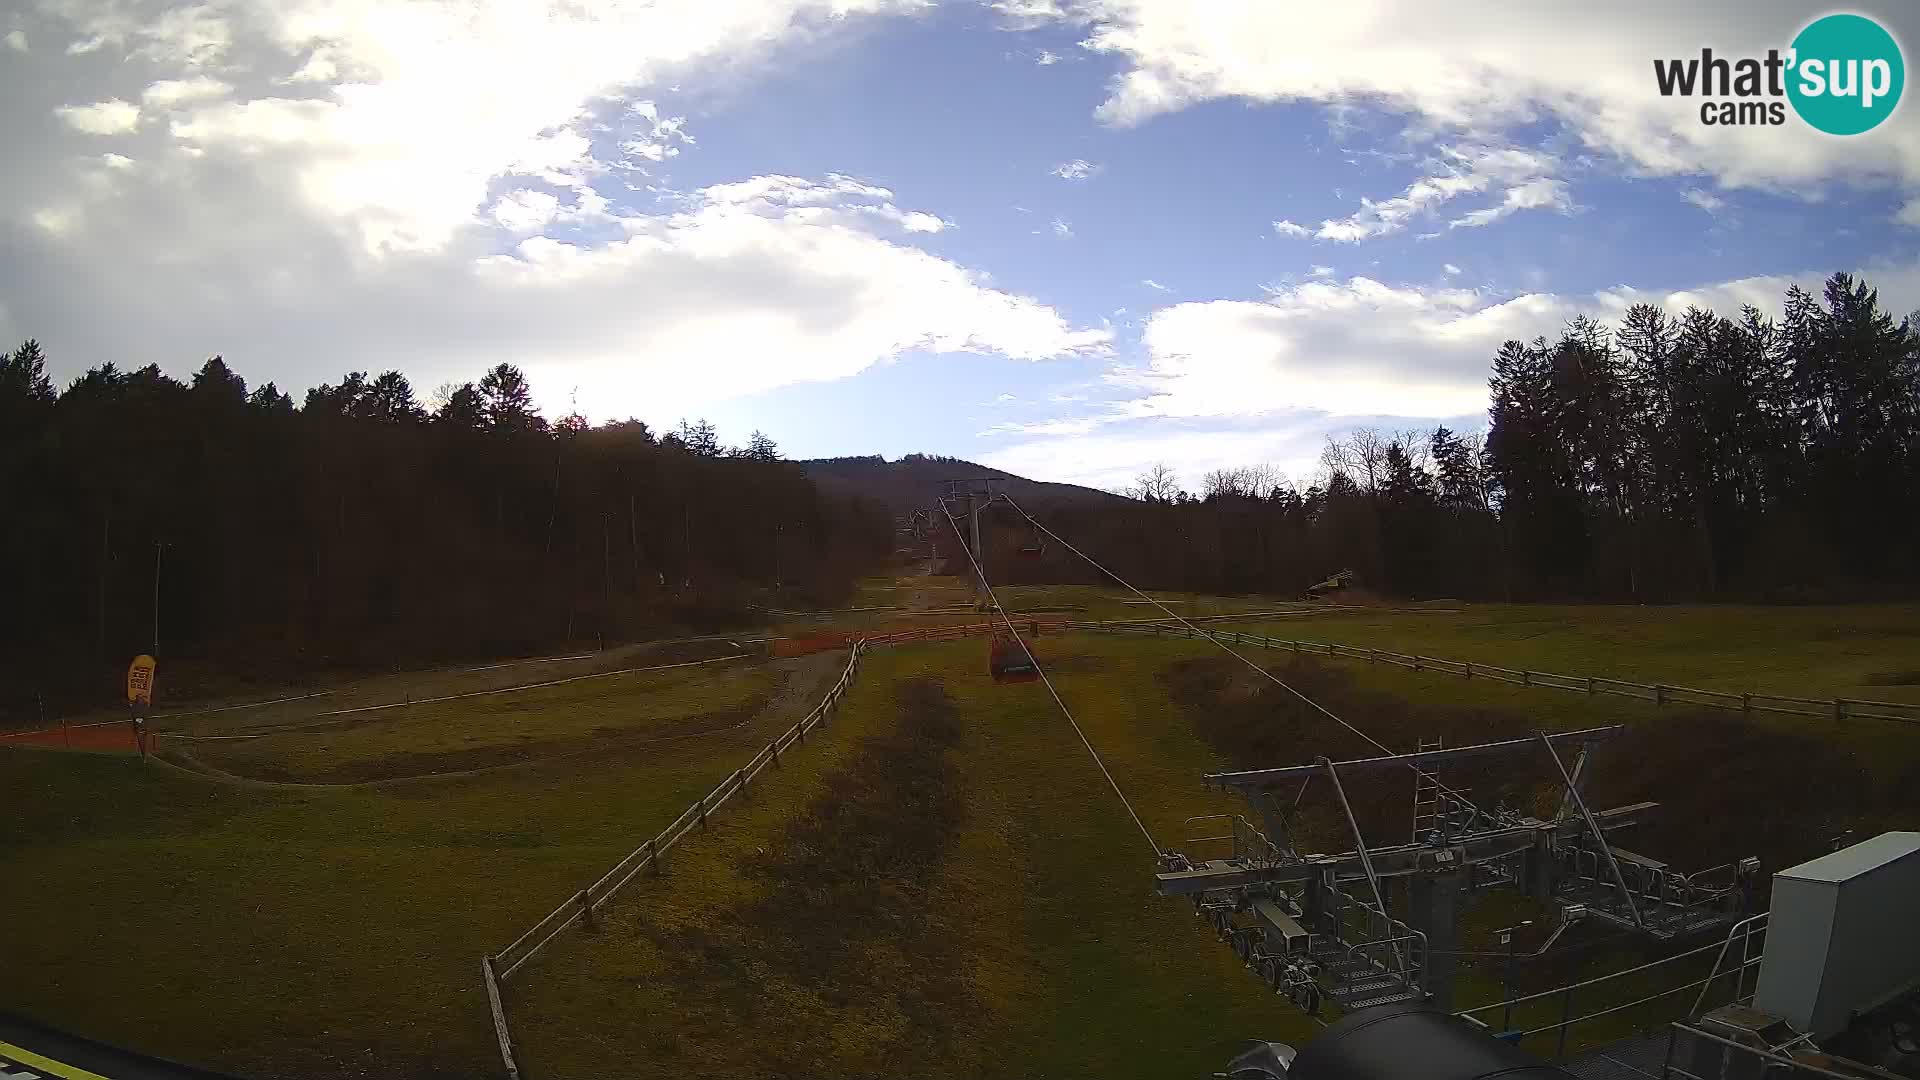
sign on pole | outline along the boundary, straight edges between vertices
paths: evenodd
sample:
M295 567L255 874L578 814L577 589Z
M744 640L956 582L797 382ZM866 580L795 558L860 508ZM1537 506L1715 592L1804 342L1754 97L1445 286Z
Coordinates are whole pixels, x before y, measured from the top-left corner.
M142 654L132 660L128 670L126 687L128 704L138 711L143 711L151 705L154 686L154 679L157 663L153 656Z

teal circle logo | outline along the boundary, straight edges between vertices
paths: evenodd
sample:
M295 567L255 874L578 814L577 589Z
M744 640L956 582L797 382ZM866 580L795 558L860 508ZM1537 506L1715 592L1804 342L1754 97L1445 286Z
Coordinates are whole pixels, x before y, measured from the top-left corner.
M1787 91L1792 107L1803 120L1816 129L1832 135L1855 135L1871 130L1887 119L1897 107L1904 85L1904 60L1898 44L1889 32L1872 19L1856 14L1844 13L1824 16L1807 25L1793 40Z

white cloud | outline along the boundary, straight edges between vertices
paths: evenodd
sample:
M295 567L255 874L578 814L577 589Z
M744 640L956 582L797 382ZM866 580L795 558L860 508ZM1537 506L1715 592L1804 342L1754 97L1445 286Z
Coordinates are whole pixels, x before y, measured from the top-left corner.
M1051 224L1051 228L1054 235L1061 238L1072 238L1074 234L1070 223L1060 218L1054 218Z
M1099 166L1083 159L1075 159L1056 166L1050 174L1066 180L1081 180L1089 177L1099 170Z
M128 170L134 167L135 163L133 159L116 153L108 153L101 156L100 161L108 168L121 171Z
M560 200L551 192L521 189L503 195L492 208L491 215L500 225L515 233L533 233L545 228L559 214Z
M1547 175L1558 168L1558 160L1549 153L1510 146L1462 145L1442 147L1431 175L1415 180L1401 195L1381 201L1363 198L1361 209L1347 218L1325 220L1314 235L1323 240L1355 242L1399 232L1416 219L1461 196L1504 188L1503 200L1495 206L1473 211L1449 223L1455 227L1483 226L1523 209L1552 208L1564 211L1572 207L1564 182Z
M1920 198L1915 198L1908 201L1897 214L1895 220L1898 224L1920 228Z
M1292 237L1304 237L1313 234L1311 230L1290 220L1280 220L1272 223L1273 230L1280 235Z
M1538 292L1496 297L1469 290L1388 285L1362 277L1274 288L1266 301L1217 300L1174 305L1153 314L1142 337L1150 356L1146 368L1117 367L1108 375L1108 387L1137 393L1089 415L1057 417L997 428L991 433L1035 436L981 457L983 463L1028 476L1118 488L1155 461L1172 463L1191 488L1208 469L1271 461L1305 479L1325 435L1360 423L1427 427L1441 421L1471 427L1487 408L1486 382L1492 358L1502 341L1556 335L1569 319L1582 313L1611 326L1635 302L1657 303L1677 312L1693 304L1731 315L1747 303L1776 318L1787 287L1796 284L1818 295L1824 272L1728 280L1674 293L1619 286L1581 295ZM1920 307L1920 260L1862 269L1890 311Z
M191 78L163 80L151 84L143 91L142 98L147 105L165 107L209 100L227 95L233 89L230 84L207 76L196 76Z
M1455 287L1395 286L1364 277L1269 287L1265 301L1224 299L1175 304L1152 313L1141 336L1149 357L1145 368L1115 367L1108 382L1137 394L1093 421L1106 424L1136 419L1244 418L1297 409L1329 416L1450 417L1484 411L1489 362L1503 341L1555 335L1573 315L1583 314L1611 323L1633 303L1652 302L1678 311L1695 304L1732 315L1746 304L1776 315L1788 285L1798 284L1817 295L1824 273L1745 278L1674 292L1654 292L1623 286L1583 295L1532 292L1501 296ZM1920 304L1920 261L1864 270L1890 310L1906 311Z
M1808 17L1807 5L1780 0L1710 0L1680 5L1641 0L1626 7L1562 0L1515 5L1505 0L1459 0L1441 18L1397 4L1370 2L1305 7L1262 0L1077 0L1057 18L1086 26L1084 47L1116 58L1126 66L1097 115L1122 126L1205 101L1235 98L1259 102L1313 102L1335 107L1369 104L1415 118L1429 130L1472 132L1512 130L1552 115L1568 126L1585 145L1654 175L1707 173L1726 186L1796 187L1829 178L1920 183L1920 124L1885 125L1868 138L1831 138L1802 125L1732 127L1702 125L1694 99L1658 95L1650 60L1696 54L1703 42L1727 56L1755 55L1786 46ZM1920 5L1879 4L1873 14L1898 40L1920 41Z
M66 63L50 82L0 63L0 99L33 106L0 114L13 145L0 237L18 256L0 261L0 293L70 365L130 354L191 359L221 350L257 380L296 388L338 378L344 366L405 369L418 386L474 377L483 365L507 359L525 366L544 395L578 387L583 410L612 416L851 374L909 351L991 354L1025 361L1105 354L1112 330L1074 324L1043 302L993 285L983 273L914 246L951 225L935 208L899 205L887 189L850 177L754 176L687 192L624 175L694 146L684 118L659 104L659 94L721 92L775 50L826 38L864 17L922 12L921 0L588 0L556 7L508 0L277 0L273 3L59 3L46 6L66 35L133 64ZM58 256L60 276L30 271ZM139 165L115 169L103 150Z
M1142 284L1149 288L1159 291L1169 291L1167 286L1160 283L1153 279L1142 279Z
M1726 206L1726 201L1722 198L1698 188L1692 188L1682 191L1681 196L1683 200L1710 214L1716 213Z
M1535 209L1551 209L1566 213L1574 208L1565 183L1559 179L1542 177L1534 179L1507 189L1501 203L1495 206L1472 211L1449 222L1450 227L1481 227L1502 219L1522 210Z
M1308 275L1313 278L1320 279L1330 278L1334 276L1336 272L1333 268L1329 266L1316 264L1311 267Z
M63 106L55 110L57 115L73 129L92 135L118 135L133 131L139 126L140 111L137 106L120 99L112 99L81 106Z
M1206 471L1263 462L1275 464L1303 485L1309 481L1326 433L1345 430L1348 424L1303 415L1283 425L1266 422L1250 428L1234 427L1199 429L1162 423L1088 432L1069 431L1070 439L1033 432L992 431L993 435L1026 434L1038 436L979 455L981 463L1019 475L1121 491L1139 475L1159 463L1172 463L1184 488L1197 490Z
M1088 434L1098 427L1100 421L1092 419L1064 419L1059 420L1024 423L1001 423L976 434L983 436L992 436L1010 434L1053 436L1076 436Z
M680 116L645 115L615 161L597 161L590 140L605 104L639 85L664 84L705 64L745 65L779 44L822 36L859 17L921 11L921 0L663 0L657 3L593 0L559 6L492 0L448 5L438 0L277 0L269 5L186 0L173 4L66 5L52 9L85 44L111 48L145 61L162 81L157 93L174 110L166 128L175 142L227 161L260 164L290 174L287 195L304 212L331 222L372 257L442 250L483 216L500 179L528 178L572 188L606 168L663 161L691 144ZM101 135L133 130L133 108L68 102L67 121ZM299 88L297 94L210 95L212 78L226 71L248 71Z
M1389 286L1362 276L1344 282L1319 282L1275 287L1264 301L1219 300L1178 304L1153 313L1142 336L1150 358L1146 369L1119 374L1118 381L1144 393L1126 406L1122 415L1172 417L1247 416L1278 409L1302 409L1336 414L1453 415L1484 407L1486 362L1502 339L1546 331L1563 317L1560 306L1537 297L1518 297L1497 305L1469 290Z
M636 168L639 161L658 163L679 155L683 146L692 146L696 142L685 130L686 117L682 116L662 116L655 102L644 100L630 104L627 111L641 126L633 135L621 143L622 157L620 166Z
M900 224L909 232L918 233L936 233L950 227L949 223L934 215L918 211L903 213L899 219Z
M23 52L29 51L29 42L24 32L16 29L9 32L1 39L8 48L14 51Z
M1445 263L1442 268L1443 272L1450 276L1457 276L1463 272L1459 266L1451 263Z
M65 355L92 358L129 353L195 358L215 349L245 364L250 378L295 387L338 377L346 356L359 368L400 367L420 385L475 377L480 365L506 358L523 365L543 395L578 387L581 409L596 417L678 408L793 383L845 377L910 351L993 354L1028 361L1106 354L1111 331L1075 326L1039 300L990 287L979 273L906 244L915 211L862 212L891 205L887 190L849 178L755 177L689 194L668 212L634 216L528 188L506 193L489 210L504 226L524 231L596 209L621 235L570 242L533 232L504 254L489 253L488 236L471 230L449 251L357 263L353 249L328 244L324 226L263 222L231 210L271 194L206 188L194 164L169 163L183 211L155 216L144 199L91 203L83 217L48 215L40 229L75 250L119 251L55 282L22 275L0 279L0 292L36 312ZM110 321L93 316L101 303L124 316Z
M1040 66L1050 66L1058 63L1063 59L1061 55L1042 48L1036 56L1034 62Z
M1025 29L1072 17L1062 0L994 0L992 6L1012 28Z

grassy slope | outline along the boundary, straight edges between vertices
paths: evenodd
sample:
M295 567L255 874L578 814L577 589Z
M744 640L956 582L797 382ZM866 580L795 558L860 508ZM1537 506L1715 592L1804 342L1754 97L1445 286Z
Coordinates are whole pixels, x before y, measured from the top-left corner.
M542 757L593 750L611 736L661 739L727 726L749 718L782 680L774 670L731 661L713 665L615 675L514 693L424 704L362 714L347 721L253 739L186 743L195 756L221 769L244 776L296 782L322 782L419 775L507 763L525 756Z
M998 688L984 676L978 643L876 652L838 725L833 749L817 752L805 767L819 772L844 763L852 739L887 731L897 721L892 685L908 677L936 677L958 706L964 730L955 758L967 823L934 880L930 905L952 957L961 957L973 1007L952 1020L965 1031L952 1045L975 1049L889 1064L923 1076L1161 1076L1205 1073L1247 1036L1299 1037L1307 1025L1262 991L1192 918L1189 906L1152 895L1150 851L1040 684ZM815 789L784 782L745 812L689 844L669 875L621 898L598 935L578 935L531 970L510 1007L531 1072L545 1076L735 1075L755 1062L753 1039L689 1005L693 994L738 998L730 1016L781 1031L798 1012L825 1030L797 1075L882 1075L910 1008L904 976L853 989L854 1004L835 1008L755 962L693 979L662 946L704 926L741 926L770 953L782 947L776 926L755 924L770 882L747 868ZM1048 644L1059 687L1121 783L1139 798L1147 825L1164 841L1180 835L1186 815L1220 809L1219 797L1199 793L1194 779L1216 759L1170 717L1154 676L1167 644L1084 638ZM874 971L909 971L926 956L888 953L885 944L869 946Z
M497 1061L476 972L479 955L503 945L736 767L793 715L785 708L735 732L586 761L574 760L383 790L261 791L223 785L126 759L20 750L0 752L0 791L10 823L0 839L11 887L0 901L0 922L16 931L0 936L0 1004L98 1038L258 1077L483 1074ZM796 697L801 709L825 687L814 685Z
M1680 607L1486 605L1465 607L1458 614L1388 615L1328 615L1306 620L1236 623L1231 628L1263 631L1291 638L1334 641L1574 675L1591 674L1720 690L1770 692L1800 696L1835 695L1887 700L1920 701L1920 686L1873 686L1869 676L1912 668L1920 651L1920 609L1910 605L1842 607L1774 607L1718 606Z
M474 970L479 952L499 946L741 761L767 734L759 724L737 735L617 761L559 764L384 792L266 793L221 787L111 759L16 750L0 753L0 805L20 826L0 835L11 876L35 887L7 891L0 919L46 933L0 935L1 1003L94 1035L255 1075L474 1075L494 1066ZM751 908L758 885L738 870L846 758L859 734L889 729L893 682L924 672L940 679L962 714L965 734L952 754L968 815L932 886L942 933L958 942L979 1007L965 1023L989 1056L911 1063L926 1075L1174 1075L1206 1072L1242 1037L1300 1038L1303 1023L1249 979L1179 903L1152 896L1145 845L1040 686L995 687L982 676L982 646L976 643L875 653L833 736L675 855L673 873L622 898L599 937L573 936L509 990L534 1076L596 1076L590 1061L643 1067L671 1051L693 1076L733 1055L714 1038L674 1030L675 987L635 938L640 918L697 927ZM1854 693L1861 673L1912 667L1915 609L1596 609L1471 608L1461 615L1326 617L1275 624L1275 632L1555 670L1806 693ZM1195 783L1217 760L1170 702L1158 675L1171 661L1210 653L1205 643L1079 635L1041 640L1063 694L1162 844L1178 839L1185 815L1238 808ZM1599 719L1687 719L1639 704L1343 663L1367 684L1413 700L1508 708L1560 728ZM1830 737L1888 780L1914 760L1912 731L1854 725L1839 734L1787 717L1781 725ZM822 1061L870 1061L877 1027L848 1023ZM1735 760L1684 764L1730 785L1742 779ZM1861 696L1900 696L1913 688L1879 687ZM764 1003L772 1010L805 1004L791 995ZM742 974L742 1001L760 991Z

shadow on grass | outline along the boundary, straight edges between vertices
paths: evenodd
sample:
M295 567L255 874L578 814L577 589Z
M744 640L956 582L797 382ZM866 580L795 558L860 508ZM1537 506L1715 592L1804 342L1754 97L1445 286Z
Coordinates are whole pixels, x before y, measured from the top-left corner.
M928 896L967 815L958 775L949 753L962 736L958 711L936 679L906 680L895 691L901 721L895 731L865 739L846 766L829 775L822 791L747 868L761 886L759 899L708 925L657 942L676 970L677 1001L707 1014L697 1028L754 1033L755 1073L773 1076L890 1076L901 1062L943 1060L952 1052L958 1026L981 1011L950 935L941 932ZM823 1011L843 1018L866 1013L858 1038L831 1037L815 1021Z

